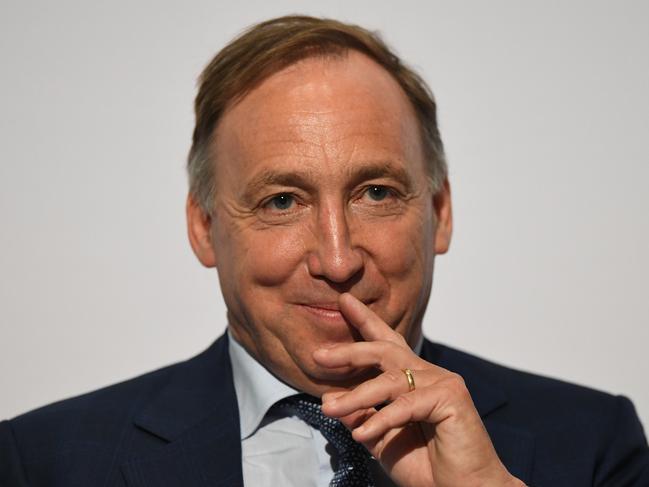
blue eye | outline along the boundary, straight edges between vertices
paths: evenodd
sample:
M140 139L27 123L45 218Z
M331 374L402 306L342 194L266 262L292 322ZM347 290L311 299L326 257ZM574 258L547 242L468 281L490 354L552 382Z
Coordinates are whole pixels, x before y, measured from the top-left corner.
M387 187L376 185L376 186L372 186L368 188L367 193L372 200L379 201L384 200L390 193Z
M294 202L294 198L289 194L284 193L276 196L271 199L269 203L274 209L282 210L286 210L290 208Z

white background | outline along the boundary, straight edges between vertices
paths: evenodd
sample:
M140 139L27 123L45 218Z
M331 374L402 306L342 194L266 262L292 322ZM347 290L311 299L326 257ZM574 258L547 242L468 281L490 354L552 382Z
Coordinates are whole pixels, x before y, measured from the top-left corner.
M0 418L130 377L198 353L223 331L225 313L214 271L202 269L190 252L184 229L185 161L193 125L192 105L197 75L214 53L245 26L268 17L297 12L331 16L381 31L398 53L424 75L439 101L441 130L447 149L454 195L456 229L451 253L438 259L434 289L424 331L431 338L506 364L625 395L634 400L644 424L649 425L648 348L649 151L646 132L649 127L649 4L642 1L535 1L317 2L13 1L1 0L0 21Z

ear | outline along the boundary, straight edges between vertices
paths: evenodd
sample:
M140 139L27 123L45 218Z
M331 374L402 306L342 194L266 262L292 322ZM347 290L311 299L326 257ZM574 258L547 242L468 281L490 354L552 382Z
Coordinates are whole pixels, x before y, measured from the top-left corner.
M449 248L451 240L453 227L452 210L450 184L447 177L442 186L433 197L433 205L436 216L437 224L435 236L434 249L435 254L443 254L447 252Z
M188 194L186 205L186 214L188 235L191 246L198 260L206 267L216 267L216 255L212 243L211 225L212 221L211 216L205 213L192 194Z

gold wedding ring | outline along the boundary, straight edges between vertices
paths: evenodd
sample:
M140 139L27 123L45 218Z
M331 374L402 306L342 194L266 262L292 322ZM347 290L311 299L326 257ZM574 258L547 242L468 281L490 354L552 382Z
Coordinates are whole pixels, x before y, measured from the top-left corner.
M415 390L415 383L413 374L411 370L407 368L406 369L402 369L402 371L406 376L408 382L409 392L411 392Z

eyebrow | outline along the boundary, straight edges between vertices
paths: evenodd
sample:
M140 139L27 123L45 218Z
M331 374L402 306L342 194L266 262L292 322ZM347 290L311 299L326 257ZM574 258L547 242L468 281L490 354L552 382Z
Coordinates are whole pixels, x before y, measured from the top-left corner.
M258 194L266 187L274 185L281 186L298 187L311 192L316 191L318 176L312 171L292 171L288 172L274 169L269 169L255 176L245 187L243 194L244 201L253 201ZM348 186L353 187L364 181L387 177L395 179L405 187L406 192L411 192L413 185L412 178L404 168L389 162L373 162L353 165L347 169Z
M309 172L299 171L295 171L287 172L275 170L266 170L255 177L247 184L243 193L244 200L252 202L259 193L266 187L274 185L279 186L287 186L304 188L306 190L313 190L315 185L313 183L315 176Z
M402 165L397 166L393 163L387 162L378 162L359 165L349 168L348 175L351 186L355 186L361 182L372 179L385 178L393 178L404 186L407 192L411 191L413 186L413 182L411 177Z

